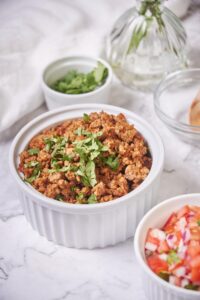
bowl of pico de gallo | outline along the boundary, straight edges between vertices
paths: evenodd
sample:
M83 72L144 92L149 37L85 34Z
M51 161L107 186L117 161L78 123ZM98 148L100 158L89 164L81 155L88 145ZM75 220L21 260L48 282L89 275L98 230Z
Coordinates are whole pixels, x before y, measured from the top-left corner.
M187 194L168 199L150 210L143 218L139 224L136 231L134 241L134 247L137 261L141 267L144 285L144 291L149 300L200 300L200 194Z

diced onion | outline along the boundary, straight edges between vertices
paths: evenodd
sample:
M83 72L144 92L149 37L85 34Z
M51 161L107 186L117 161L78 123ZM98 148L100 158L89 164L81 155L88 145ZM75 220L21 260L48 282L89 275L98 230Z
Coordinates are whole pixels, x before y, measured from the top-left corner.
M151 233L152 237L154 237L160 240L160 241L164 241L166 237L166 236L165 232L159 229L152 229Z
M157 249L157 245L154 244L149 242L146 242L145 247L145 249L152 251L152 252L156 250Z
M177 222L177 226L179 230L183 233L185 228L187 224L186 218L185 217L181 217L179 221Z
M176 281L176 277L174 276L169 276L169 283L172 283L170 284L175 285Z
M182 266L183 267L180 267L174 270L174 273L178 278L183 277L186 273L186 268Z
M185 278L183 279L182 279L181 283L181 287L184 287L189 284L189 280Z
M161 260L166 261L167 261L168 255L165 253L161 254L160 253L159 257Z
M177 240L177 237L173 234L168 234L166 238L166 239L168 246L172 249L176 247L175 244Z

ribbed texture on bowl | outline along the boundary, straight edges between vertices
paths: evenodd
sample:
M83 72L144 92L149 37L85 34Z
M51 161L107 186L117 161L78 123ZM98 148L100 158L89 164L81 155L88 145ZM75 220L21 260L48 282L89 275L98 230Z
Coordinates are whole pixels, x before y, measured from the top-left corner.
M22 129L15 138L10 150L9 162L11 171L15 179L18 183L23 194L21 199L24 209L24 213L31 224L40 234L57 243L69 247L93 249L91 248L103 247L121 242L134 235L135 230L138 223L144 214L153 206L157 203L156 191L158 186L163 166L164 158L164 149L160 138L151 126L138 116L133 113L118 107L111 106L94 103L95 104L89 104L69 106L49 112L40 116L33 120ZM118 199L100 204L86 205L62 203L52 199L49 199L24 182L20 177L17 167L19 164L19 155L26 147L31 138L37 134L45 128L64 121L64 120L82 117L83 113L99 112L103 110L112 114L124 113L129 123L134 124L138 131L142 134L149 145L153 161L150 172L141 185L131 192Z
M159 182L160 173L157 178L143 193L133 196L129 202L122 203L111 210L96 213L86 214L75 214L63 212L59 212L41 205L35 202L33 197L25 194L21 198L25 216L31 224L33 228L39 232L40 234L57 243L68 247L93 249L98 247L102 248L109 245L114 245L125 240L133 235L139 221L148 210L157 203L157 197L155 197Z
M168 289L163 288L163 287L158 284L148 276L147 277L145 273L143 273L142 279L144 283L144 288L145 294L148 300L183 300L200 299L200 295L196 295L196 298L191 298L191 296L189 295L177 295Z
M145 254L144 247L145 249L146 236L149 228L161 228L172 213L177 211L185 205L192 205L199 206L200 196L200 193L190 194L180 195L169 199L161 203L155 207L145 215L138 226L135 234L134 243L135 255L137 260L139 264L142 269L142 279L144 290L148 300L200 300L200 292L186 289L175 286L165 281L155 274L149 267L147 262L145 258Z

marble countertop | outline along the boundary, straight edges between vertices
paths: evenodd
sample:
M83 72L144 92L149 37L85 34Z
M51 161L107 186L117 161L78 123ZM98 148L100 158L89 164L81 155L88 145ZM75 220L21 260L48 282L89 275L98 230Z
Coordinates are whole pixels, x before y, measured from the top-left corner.
M115 246L103 249L89 250L68 249L54 244L48 241L33 230L25 218L19 200L18 189L11 177L7 161L9 148L14 136L21 126L38 114L47 110L44 104L37 110L22 119L0 137L0 184L1 188L0 199L0 300L102 300L127 300L132 299L147 300L143 292L139 269L136 262L133 249L133 238ZM127 108L139 114L159 130L164 143L166 155L165 165L158 196L160 200L179 194L194 192L200 192L199 176L200 172L200 147L185 144L172 135L156 117L153 111L152 95L133 92L116 82L112 86L112 104ZM83 28L92 28L94 39L88 40L89 53L93 53L95 40L95 34L103 37L116 17L131 4L120 0L98 1L52 1L30 1L20 0L16 2L10 0L0 2L0 11L3 16L12 16L19 13L19 30L22 30L26 23L30 26L31 22L39 24L42 29L39 33L34 27L35 39L48 34L51 28L47 26L49 21L60 17L55 10L48 11L48 4L62 6L63 15L68 11L72 21L77 20L71 30L76 35ZM199 56L200 52L200 5L198 0L194 0L183 22L186 28L189 38L190 56L195 66L200 66ZM83 44L83 52L87 50Z

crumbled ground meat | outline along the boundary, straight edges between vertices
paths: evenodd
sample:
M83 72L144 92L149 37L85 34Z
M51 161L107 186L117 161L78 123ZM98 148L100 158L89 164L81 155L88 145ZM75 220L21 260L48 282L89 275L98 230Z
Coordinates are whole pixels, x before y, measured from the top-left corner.
M123 114L115 115L108 114L104 112L87 114L84 114L83 118L65 121L54 127L46 129L31 140L27 148L20 155L20 163L18 169L23 175L25 180L40 192L49 197L61 201L72 203L98 203L110 201L128 193L139 186L147 176L150 170L152 164L152 160L148 146L139 132L135 129L133 125L129 124Z

